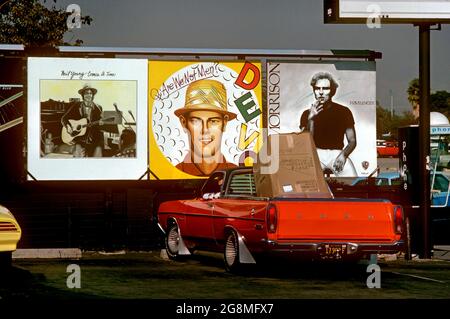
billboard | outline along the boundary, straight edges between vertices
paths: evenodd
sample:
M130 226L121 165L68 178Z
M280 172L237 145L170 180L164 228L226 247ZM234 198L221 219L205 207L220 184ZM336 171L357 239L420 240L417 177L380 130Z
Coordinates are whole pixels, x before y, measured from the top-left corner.
M325 0L324 12L325 16L325 23L366 23L368 18L370 19L379 18L382 23L412 23L423 22L446 23L450 22L450 2L447 0L382 0L375 1L367 0Z
M217 61L149 61L149 159L151 179L184 179L206 177L216 170L235 167L239 165L250 165L256 156L261 140L262 119L261 96L261 63L244 61L235 62Z
M345 61L306 62L289 62L269 61L267 65L267 125L269 134L297 132L306 130L312 132L322 166L324 171L338 177L367 176L377 168L376 137L376 75L375 62Z
M29 173L29 179L44 180L110 180L137 179L147 171L147 61L135 59L34 58L28 58L27 161L27 169Z
M22 123L23 119L23 86L20 84L0 84L0 132L4 131L14 126Z

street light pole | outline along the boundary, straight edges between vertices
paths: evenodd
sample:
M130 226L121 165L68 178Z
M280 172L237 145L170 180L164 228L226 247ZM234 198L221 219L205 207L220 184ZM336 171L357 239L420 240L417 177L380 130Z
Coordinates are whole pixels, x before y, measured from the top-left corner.
M390 114L392 120L393 118L394 113L393 108L393 92L390 88L389 92L390 96Z

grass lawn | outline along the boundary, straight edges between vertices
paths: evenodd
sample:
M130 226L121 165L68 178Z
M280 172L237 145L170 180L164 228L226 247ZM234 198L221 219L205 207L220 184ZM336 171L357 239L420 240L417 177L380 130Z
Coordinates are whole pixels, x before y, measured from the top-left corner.
M401 261L379 262L381 269L381 289L369 289L366 285L366 279L370 274L366 272L366 266L356 265L305 263L279 261L275 264L249 268L245 274L235 275L225 272L220 254L202 253L178 262L161 259L159 251L141 253L129 253L121 255L104 255L97 253L84 253L81 260L15 260L13 269L7 273L0 274L0 297L4 299L84 299L108 298L121 299L228 299L259 298L290 299L326 299L359 298L367 299L378 298L390 299L395 298L450 298L450 262L430 260L426 261ZM81 269L81 289L67 289L66 281L69 274L66 270L69 264L78 264Z

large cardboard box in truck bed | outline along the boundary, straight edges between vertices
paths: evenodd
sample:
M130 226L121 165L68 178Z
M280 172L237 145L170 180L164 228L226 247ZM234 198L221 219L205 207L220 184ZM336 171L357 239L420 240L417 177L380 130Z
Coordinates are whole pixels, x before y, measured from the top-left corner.
M288 133L268 136L267 145L269 152L270 163L265 163L266 159L260 156L264 152L260 152L258 159L253 168L254 172L257 195L261 197L286 197L321 198L331 198L333 197L324 177L313 139L309 132L301 133ZM267 174L269 164L277 166L273 162L277 160L276 154L270 154L271 145L278 140L279 145L278 156L278 170ZM277 148L273 149L276 153Z

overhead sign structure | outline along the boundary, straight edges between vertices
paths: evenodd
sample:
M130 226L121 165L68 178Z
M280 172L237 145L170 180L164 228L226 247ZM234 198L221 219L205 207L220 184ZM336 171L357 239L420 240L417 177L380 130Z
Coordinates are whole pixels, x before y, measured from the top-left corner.
M206 177L216 170L251 164L250 158L255 159L262 140L261 73L261 66L259 62L240 61L236 62L216 61L149 61L149 162L151 179L184 179Z
M364 24L373 19L379 19L379 23L419 23L423 22L430 23L450 23L450 1L446 0L380 0L376 1L368 0L324 0L324 19L325 23L351 23Z
M269 134L274 134L296 132L307 130L313 134L322 168L339 177L369 176L377 167L376 138L376 70L375 62L371 61L283 62L270 61L267 66L267 125Z
M27 167L28 179L47 180L138 180L147 170L147 61L140 59L93 59L71 58L28 58L27 152Z
M420 106L419 145L418 153L420 177L418 181L422 189L419 197L424 244L422 257L431 258L431 239L429 230L430 220L430 184L429 173L427 169L430 150L429 144L430 132L429 120L430 116L429 108L430 76L430 27L434 24L450 24L450 0L382 0L378 1L364 0L324 0L324 23L355 24L366 24L369 28L376 27L383 23L413 24L419 27L419 86L422 93L419 102Z

